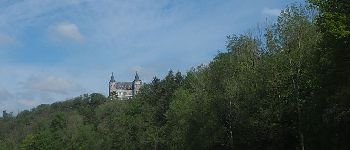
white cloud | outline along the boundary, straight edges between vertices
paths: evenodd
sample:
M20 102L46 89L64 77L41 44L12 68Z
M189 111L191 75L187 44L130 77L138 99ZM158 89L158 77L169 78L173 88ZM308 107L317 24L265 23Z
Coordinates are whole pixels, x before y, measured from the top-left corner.
M36 106L40 104L40 102L36 100L29 99L25 99L21 98L23 99L17 99L16 102L18 102L20 104L25 106L26 107L31 107L31 108Z
M276 10L265 8L263 12L263 6L274 8L278 5L270 5L265 1L254 1L254 6L250 5L252 1L219 1L191 0L167 1L151 0L147 1L141 0L122 1L118 0L105 0L101 1L95 0L66 0L4 1L0 1L0 31L6 31L7 39L17 40L25 45L19 48L19 50L5 56L0 53L0 86L6 87L8 92L0 94L0 107L13 110L29 108L21 104L33 104L31 100L37 100L41 103L49 103L89 92L101 92L107 95L108 89L108 79L112 71L116 74L119 81L128 81L132 79L135 71L139 71L140 78L144 81L151 81L153 76L163 77L170 66L175 70L180 69L184 70L210 60L216 53L218 49L224 48L225 35L235 33L239 34L241 30L245 30L252 19L254 24L257 21L252 18L275 14L280 14ZM63 48L67 50L56 52L56 49L62 50L61 46L46 42L42 29L44 29L44 33L54 40L62 41L85 42L85 44L72 47L69 44ZM1 103L6 94L8 99L5 103ZM5 61L1 58L8 58L16 61ZM50 53L46 59L36 61ZM22 61L18 56L29 58ZM240 5L240 9L231 9L238 5ZM23 63L11 64L18 61ZM51 54L56 56L52 59ZM15 39L12 35L16 35Z
M0 44L10 44L15 43L16 40L12 37L6 34L0 33Z
M129 71L133 72L132 73L132 78L136 71L137 73L138 71L138 74L142 81L143 80L145 82L151 81L156 74L157 73L153 70L152 69L139 66L136 66L129 68Z
M41 67L29 65L8 65L0 63L1 66L0 71L1 82L0 83L0 111L5 110L16 113L21 110L30 109L40 104L49 104L57 101L75 97L79 95L87 92L80 83L88 82L86 80L83 82L75 77L80 75L70 73L70 72L65 69L59 68L53 66L49 69L45 69Z
M0 104L10 100L14 98L14 94L13 96L7 89L1 88L0 89Z
M15 99L15 95L11 94L8 89L1 87L1 84L0 86L0 111L7 110L11 110L11 111L15 110L14 108L15 106L13 105L16 105L13 100Z
M130 71L135 72L139 72L144 69L140 66L134 66L130 68Z
M32 93L28 92L26 93L18 92L20 93L15 92L15 93L8 91L8 89L0 88L0 111L4 111L5 110L9 112L13 112L16 114L18 111L31 108L38 105L44 102L40 102L39 99L35 100Z
M262 10L262 14L270 16L279 16L281 11L281 9L273 8L274 9L270 8L266 8L266 7Z
M46 92L58 94L67 94L73 92L75 92L80 89L80 86L73 81L71 80L66 79L53 76L48 76L44 77L40 76L35 76L37 77L32 77L25 82L22 83L24 87L25 88L36 91L42 92Z
M51 28L51 30L56 38L63 39L67 39L79 42L81 42L85 39L84 38L80 32L78 26L74 24L69 22L62 22L64 23L60 23Z

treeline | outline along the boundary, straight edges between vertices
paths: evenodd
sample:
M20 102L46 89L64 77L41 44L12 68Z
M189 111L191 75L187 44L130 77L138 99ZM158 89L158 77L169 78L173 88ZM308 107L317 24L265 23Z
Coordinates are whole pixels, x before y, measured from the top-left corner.
M227 51L219 53L209 65L204 65L191 69L184 75L170 71L164 79L154 78L152 82L143 86L139 94L131 100L112 100L100 94L83 95L74 99L49 105L41 105L30 111L24 111L14 118L0 118L0 149L186 149L247 149L256 150L305 149L346 150L350 149L350 24L350 1L340 0L312 0L307 6L291 6L282 11L275 24L267 26L261 37L253 34L235 35L229 36L227 40Z

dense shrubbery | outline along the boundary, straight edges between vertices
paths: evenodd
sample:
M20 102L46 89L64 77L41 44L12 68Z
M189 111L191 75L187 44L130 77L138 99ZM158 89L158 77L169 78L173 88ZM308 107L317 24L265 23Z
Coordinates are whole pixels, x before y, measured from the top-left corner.
M49 105L41 105L30 111L23 111L14 118L1 118L0 123L0 149L271 149L349 149L350 129L350 52L349 1L312 1L312 7L318 11L292 6L284 10L279 18L277 23L267 27L264 38L260 39L251 35L229 36L227 44L227 52L220 53L207 65L200 66L189 71L184 75L170 71L166 77L162 80L154 78L152 82L143 86L139 94L131 100L110 100L100 94L83 95L74 99Z

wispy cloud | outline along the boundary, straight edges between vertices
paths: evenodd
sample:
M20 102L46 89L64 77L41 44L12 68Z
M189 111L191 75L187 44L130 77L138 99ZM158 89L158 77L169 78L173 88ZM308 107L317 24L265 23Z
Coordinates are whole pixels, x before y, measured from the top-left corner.
M31 107L29 108L36 106L40 104L40 101L32 99L31 99L19 98L21 99L17 99L16 102L17 102L21 105L24 105L26 107Z
M0 0L0 109L14 110L32 107L40 103L49 103L86 93L97 92L108 94L108 79L112 71L116 74L118 81L129 81L133 79L134 72L138 71L142 80L148 82L155 76L161 77L170 69L184 71L189 68L211 60L218 50L224 49L226 35L242 33L256 23L258 19L266 17L275 18L279 13L282 7L294 0L266 0L262 1L250 0L245 1L233 0L220 0L216 1L200 0L115 0L22 0ZM13 46L9 43L19 43L19 46ZM7 90L1 91L1 87Z
M129 68L129 72L130 70L133 74L131 74L131 76L132 78L135 72L139 72L138 73L140 77L144 82L148 80L149 81L154 77L155 77L156 73L155 71L147 67L146 68L144 67L139 66L136 66ZM146 78L147 80L145 80Z
M0 33L0 45L3 45L12 44L16 42L15 38L6 34L2 33Z
M55 39L56 38L61 39L65 39L72 40L78 42L82 42L84 39L83 35L81 34L79 29L76 24L75 24L68 22L63 22L54 26L49 29L52 33Z
M1 110L5 110L10 108L9 106L9 102L11 105L11 99L12 101L14 99L14 95L13 95L6 89L0 87L0 108ZM13 105L13 102L12 103Z
M40 104L46 104L61 100L74 97L87 92L91 93L90 91L86 91L84 87L88 86L82 86L81 84L88 81L81 82L74 77L80 74L72 73L64 69L58 68L53 66L49 69L44 69L46 68L30 65L8 65L0 63L1 66L0 71L0 110L8 110L6 111L17 113L17 110L29 109Z
M8 90L1 88L0 91L0 98L3 100L10 100L14 97L13 96Z
M281 11L281 9L275 8L266 8L266 7L262 10L262 14L264 15L273 16L279 16Z
M140 66L134 66L130 68L130 71L135 72L140 72L143 68Z
M25 88L39 92L48 92L58 94L67 94L73 92L74 92L80 89L80 86L76 83L74 81L58 77L52 76L35 76L28 79L28 80L22 83L24 87Z
M11 92L6 89L2 88L0 88L0 109L2 110L6 110L9 112L13 112L18 113L15 111L25 108L31 108L40 104L40 101L38 100L31 99L32 97L30 93L20 93L22 92L16 93L17 94Z

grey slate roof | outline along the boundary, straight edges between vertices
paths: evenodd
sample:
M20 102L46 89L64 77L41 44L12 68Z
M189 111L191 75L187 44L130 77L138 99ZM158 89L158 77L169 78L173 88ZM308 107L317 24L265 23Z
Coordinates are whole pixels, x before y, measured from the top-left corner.
M132 82L117 82L116 86L118 86L115 88L119 89L128 90L132 90Z
M134 81L139 81L140 80L139 77L138 73L136 72Z

